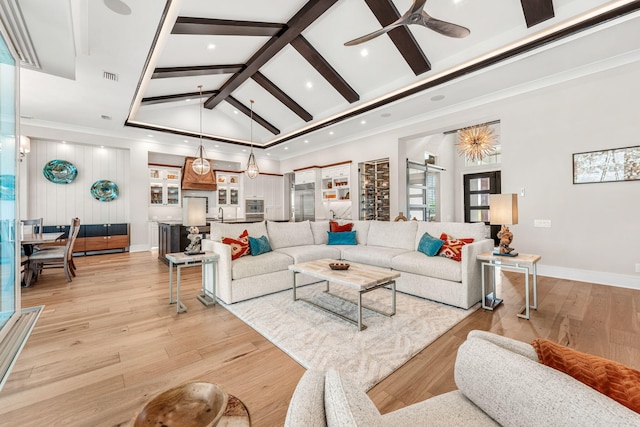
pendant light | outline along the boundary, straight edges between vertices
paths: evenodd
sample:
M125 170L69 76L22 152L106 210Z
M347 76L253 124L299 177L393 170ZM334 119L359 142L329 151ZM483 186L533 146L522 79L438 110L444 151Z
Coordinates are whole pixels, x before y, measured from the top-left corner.
M199 109L200 113L200 142L197 153L196 158L192 164L192 168L195 173L199 175L207 175L210 171L210 165L209 161L205 157L204 148L202 144L202 112L203 108L202 95L202 85L199 85L200 99L200 105Z
M253 151L253 108L254 100L250 100L251 105L250 118L250 133L251 151L248 159L246 171L246 175L251 179L255 179L259 174L259 170Z

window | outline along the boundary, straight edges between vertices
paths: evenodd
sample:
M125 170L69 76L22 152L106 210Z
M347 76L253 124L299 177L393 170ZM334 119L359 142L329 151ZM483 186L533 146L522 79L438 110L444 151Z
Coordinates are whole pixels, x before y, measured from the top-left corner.
M483 222L488 225L490 221L489 214L489 194L499 194L501 191L501 171L488 172L464 175L464 198L465 222ZM496 235L501 226L491 226L491 236L497 243L497 237Z

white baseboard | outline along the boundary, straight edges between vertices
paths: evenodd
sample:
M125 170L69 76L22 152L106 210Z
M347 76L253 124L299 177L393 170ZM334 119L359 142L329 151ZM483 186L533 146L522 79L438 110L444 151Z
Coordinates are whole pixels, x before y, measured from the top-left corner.
M544 276L593 283L620 287L640 290L640 275L627 275L589 270L576 269L538 264L538 274Z
M138 245L133 245L129 247L129 252L139 252L150 251L150 245L148 244L142 244Z

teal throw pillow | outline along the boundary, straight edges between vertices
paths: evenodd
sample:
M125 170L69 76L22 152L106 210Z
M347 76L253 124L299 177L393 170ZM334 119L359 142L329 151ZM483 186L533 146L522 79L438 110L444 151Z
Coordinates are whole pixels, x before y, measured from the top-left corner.
M263 235L259 238L254 238L249 235L249 242L250 252L252 256L256 256L273 251L270 245L267 237Z
M356 236L356 231L352 231L348 232L328 232L328 245L357 245Z
M423 253L428 256L433 257L431 256L436 256L443 245L444 241L436 238L432 236L425 232L421 238L417 250Z

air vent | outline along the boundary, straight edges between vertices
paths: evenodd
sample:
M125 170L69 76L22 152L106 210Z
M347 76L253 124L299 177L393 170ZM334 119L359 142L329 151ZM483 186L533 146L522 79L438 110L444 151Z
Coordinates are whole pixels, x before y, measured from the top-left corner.
M0 19L9 34L9 38L13 43L13 45L23 65L27 65L40 70L40 64L21 11L17 0L8 0L0 2Z
M112 120L112 117L108 115L104 115L104 114L100 116L102 119L107 120Z
M116 81L118 81L118 76L117 74L105 71L103 71L103 78L107 80Z

